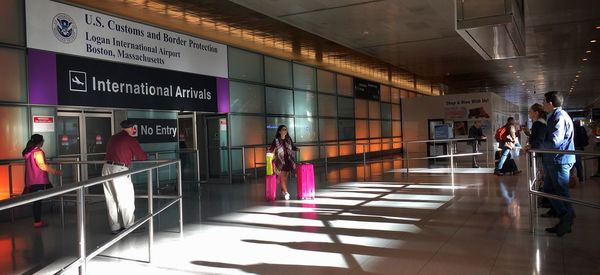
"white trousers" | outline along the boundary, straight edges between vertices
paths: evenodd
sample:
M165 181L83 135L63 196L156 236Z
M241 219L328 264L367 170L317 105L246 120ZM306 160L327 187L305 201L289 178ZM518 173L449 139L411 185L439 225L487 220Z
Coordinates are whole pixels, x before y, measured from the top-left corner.
M108 212L109 226L113 232L122 228L127 228L133 225L135 219L134 215L135 207L135 195L133 185L129 176L120 177L104 183L104 191ZM102 170L102 176L130 170L127 167L123 166L108 164L104 164ZM119 220L119 212L122 219L123 220Z

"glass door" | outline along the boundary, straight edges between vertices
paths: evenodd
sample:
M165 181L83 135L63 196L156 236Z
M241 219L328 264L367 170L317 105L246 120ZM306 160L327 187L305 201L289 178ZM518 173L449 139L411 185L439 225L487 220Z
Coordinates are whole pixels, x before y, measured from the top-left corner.
M106 152L106 144L112 135L112 113L59 112L57 118L56 129L57 133L59 152L59 158L77 159L81 161L85 161L104 160ZM80 176L79 180L84 180L95 177L101 176L102 164L90 164L79 166ZM78 169L72 165L63 167L66 171L63 172L63 182L76 182L75 174L72 169Z
M109 114L84 114L84 127L83 127L85 138L85 159L89 161L104 160L106 155L106 148L108 141L112 135L112 116ZM91 164L87 166L87 178L100 177L103 164Z
M208 164L208 176L210 180L221 179L229 180L230 173L229 172L229 155L227 123L227 116L215 116L213 117L206 117L207 140Z
M198 157L196 137L195 120L195 115L193 114L178 114L179 147L180 151L179 156L181 161L182 179L185 181L192 181L196 182L199 181L198 172Z

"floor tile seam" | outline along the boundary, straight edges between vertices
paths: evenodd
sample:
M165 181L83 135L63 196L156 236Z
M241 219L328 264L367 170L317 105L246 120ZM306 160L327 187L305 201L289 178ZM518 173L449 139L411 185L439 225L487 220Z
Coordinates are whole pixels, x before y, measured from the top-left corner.
M440 245L434 253L429 258L419 269L416 274L422 274L422 273L424 269L432 260L434 258L439 254L441 249L447 245L451 239L453 239L463 226L468 222L470 218L466 219L465 220L461 225L457 227L453 233L442 243ZM478 208L474 210L473 211L470 216L471 216L480 208Z

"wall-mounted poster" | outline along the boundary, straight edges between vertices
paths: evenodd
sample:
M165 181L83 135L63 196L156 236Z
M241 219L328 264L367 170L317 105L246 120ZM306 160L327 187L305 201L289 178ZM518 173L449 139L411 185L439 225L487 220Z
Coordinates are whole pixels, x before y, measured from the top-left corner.
M470 119L489 118L490 118L490 115L486 111L484 107L478 107L474 108L470 108L469 111L468 118Z
M468 135L467 121L454 121L454 136L457 138L469 136Z
M467 116L467 109L464 107L446 107L445 110L445 119L448 120L466 120Z

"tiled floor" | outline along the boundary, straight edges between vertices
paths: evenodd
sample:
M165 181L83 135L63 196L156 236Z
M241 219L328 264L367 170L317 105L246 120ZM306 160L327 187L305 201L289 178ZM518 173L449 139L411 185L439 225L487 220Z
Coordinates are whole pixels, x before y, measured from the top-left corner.
M498 177L488 174L456 174L453 182L450 176L420 174L403 177L400 171L394 171L397 163L371 165L368 180L363 182L363 168L333 168L326 172L319 168L316 172L318 187L316 200L263 202L262 178L247 184L221 185L202 185L199 191L192 186L186 189L184 208L184 236L171 232L175 227L176 210L168 211L161 218L160 231L156 232L151 265L140 262L147 259L147 234L143 232L133 233L104 253L92 261L87 268L89 274L382 274L600 274L600 239L596 236L600 229L600 211L577 206L577 217L572 233L560 238L544 232L543 228L553 224L553 219L537 218L539 231L534 234L529 233L529 211L525 175ZM32 273L45 265L71 259L67 255L76 255L71 221L63 231L58 225L36 230L30 229L30 222L21 220L13 224L3 224L0 233L0 274ZM110 239L103 202L90 205L88 215L91 247ZM573 197L596 202L600 200L600 180L593 179L573 190ZM56 217L50 217L52 224L60 224ZM116 258L132 258L140 261L121 260Z

